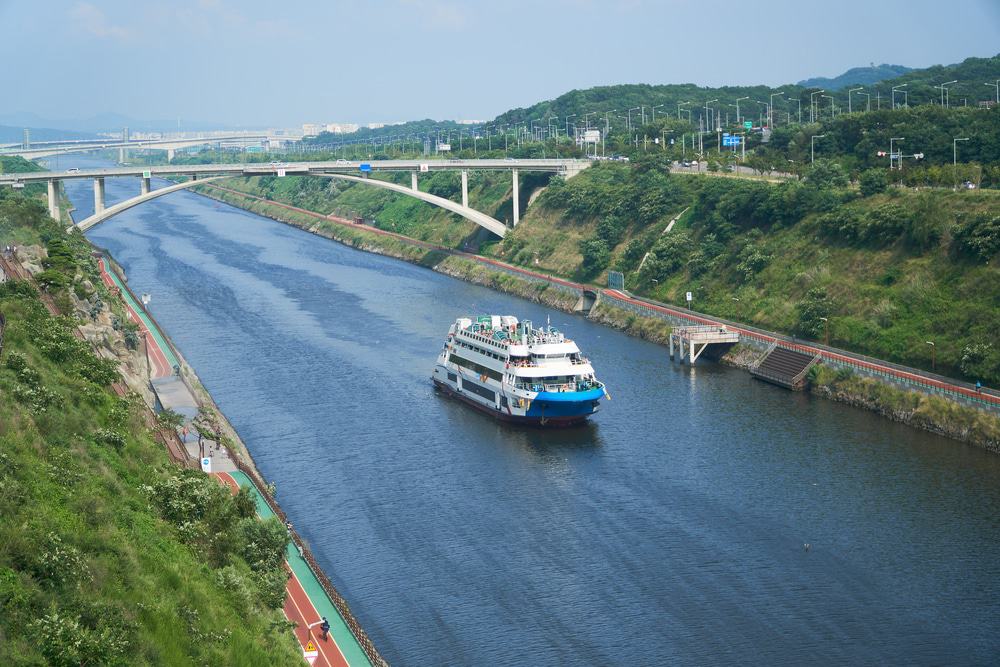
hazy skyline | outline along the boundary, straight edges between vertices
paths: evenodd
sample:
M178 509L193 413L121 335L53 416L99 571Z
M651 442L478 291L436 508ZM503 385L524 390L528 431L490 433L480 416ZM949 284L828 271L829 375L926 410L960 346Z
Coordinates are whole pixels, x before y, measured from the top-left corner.
M930 0L845 0L820 6L782 0L765 4L629 0L615 3L586 0L463 2L448 0L372 0L366 3L209 0L127 2L123 0L48 0L43 3L0 0L2 102L0 113L31 112L48 119L84 118L110 112L147 120L176 118L232 125L297 126L305 122L364 122L421 119L489 119L508 109L555 97L572 89L619 83L695 83L704 86L790 83L816 76L835 76L852 67L884 63L921 67L995 55L1000 48L1000 4L994 0L961 0L947 4Z

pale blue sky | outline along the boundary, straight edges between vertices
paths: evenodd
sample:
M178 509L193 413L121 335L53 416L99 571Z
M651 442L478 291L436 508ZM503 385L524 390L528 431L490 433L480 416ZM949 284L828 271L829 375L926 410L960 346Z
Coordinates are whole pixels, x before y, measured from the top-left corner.
M969 56L991 56L1000 51L1000 0L851 0L811 1L575 0L366 0L310 2L293 0L0 0L0 113L30 111L47 118L69 118L116 112L144 119L181 118L238 124L293 125L310 122L485 118L578 88L614 83L781 84L815 76L834 76L853 66L885 62L916 67L957 62Z

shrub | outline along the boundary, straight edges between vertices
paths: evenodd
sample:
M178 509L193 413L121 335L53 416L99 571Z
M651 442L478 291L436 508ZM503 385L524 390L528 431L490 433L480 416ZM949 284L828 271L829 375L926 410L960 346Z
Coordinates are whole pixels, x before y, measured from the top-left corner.
M988 260L1000 251L1000 215L993 215L982 213L973 216L957 225L953 233L953 249L959 254L978 260Z
M888 174L885 169L874 168L863 171L860 175L859 180L860 191L863 196L867 197L884 192L888 187Z
M595 275L607 266L610 261L611 255L607 242L599 238L591 238L581 242L580 247L580 251L583 256L583 260L581 266L581 274L588 277Z
M829 318L832 311L832 304L825 290L821 288L813 288L808 291L804 300L799 302L796 307L797 317L796 331L801 335L817 339L824 331L825 323L821 318Z

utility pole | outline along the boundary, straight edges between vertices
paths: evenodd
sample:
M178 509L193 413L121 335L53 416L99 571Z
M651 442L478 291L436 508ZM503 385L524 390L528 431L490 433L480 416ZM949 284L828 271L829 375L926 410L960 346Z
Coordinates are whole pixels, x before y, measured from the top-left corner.
M802 121L801 106L801 99L797 98L785 98L789 101L795 101L798 105L798 123L800 126Z
M905 140L905 137L891 137L890 140L890 150L889 154L890 160L890 170L894 169L893 168L893 160L895 156L893 149L893 142ZM901 156L898 161L900 162L900 169L901 167Z

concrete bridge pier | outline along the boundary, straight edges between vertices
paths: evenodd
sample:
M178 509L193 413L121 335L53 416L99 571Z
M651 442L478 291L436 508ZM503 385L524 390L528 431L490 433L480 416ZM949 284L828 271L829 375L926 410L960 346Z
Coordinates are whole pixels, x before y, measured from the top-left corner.
M54 179L47 180L48 192L48 208L50 217L58 222L61 216L59 202L59 189L58 182Z
M412 171L411 174L411 189L414 191L418 191L418 175L416 171Z
M462 207L469 207L468 198L468 170L461 170L462 202Z
M124 164L127 159L127 155L126 150L123 146L118 149L118 160L119 164Z
M519 222L519 175L517 169L512 169L512 191L513 213L513 226L516 227Z
M167 159L168 163L173 161L173 160L175 156L175 150L171 148L167 148Z
M99 178L95 178L93 182L94 184L94 210L95 214L102 213L105 209L105 186L104 177Z
M145 195L149 193L151 188L151 178L140 178L140 195Z

